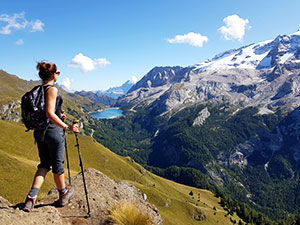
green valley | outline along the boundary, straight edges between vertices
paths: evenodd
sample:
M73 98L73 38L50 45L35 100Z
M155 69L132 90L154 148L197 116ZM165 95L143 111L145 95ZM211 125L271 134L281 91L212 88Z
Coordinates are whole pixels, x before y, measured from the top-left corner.
M134 185L141 190L141 192L147 194L149 202L155 204L162 216L165 224L196 224L200 223L192 217L205 215L206 219L202 224L231 224L230 219L237 221L241 220L235 215L226 215L229 213L219 204L220 199L215 197L210 191L195 188L179 184L154 175L145 169L128 157L121 157L110 151L94 140L90 137L81 135L79 137L83 161L85 168L94 168L104 173L114 179L122 179ZM0 121L1 142L0 151L0 156L1 162L0 171L0 195L14 203L18 203L23 201L31 185L32 180L38 161L37 150L33 140L32 133L24 132L24 125L13 122ZM71 176L75 175L80 172L77 151L74 146L75 142L75 138L71 133L67 137L68 148L70 160ZM41 197L47 193L53 185L52 176L53 175L49 174L42 189ZM193 196L189 195L192 190Z

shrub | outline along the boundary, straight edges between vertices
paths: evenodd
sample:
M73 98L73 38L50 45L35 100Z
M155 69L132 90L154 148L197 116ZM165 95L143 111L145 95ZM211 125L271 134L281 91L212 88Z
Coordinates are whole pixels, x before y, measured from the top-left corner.
M110 212L110 219L115 223L113 224L122 225L154 225L149 217L149 216L143 214L141 210L137 208L134 204L126 202L122 202L117 206L113 208Z

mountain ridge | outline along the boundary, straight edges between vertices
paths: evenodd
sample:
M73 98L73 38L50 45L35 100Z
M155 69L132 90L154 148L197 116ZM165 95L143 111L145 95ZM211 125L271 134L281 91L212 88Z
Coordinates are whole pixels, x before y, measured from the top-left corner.
M112 87L104 91L95 91L95 94L103 94L114 99L116 99L121 96L126 94L130 89L133 85L135 85L138 80L135 76L132 76L132 77L120 86L114 87Z
M300 82L298 75L300 68L300 33L295 33L290 35L280 35L272 41L266 41L255 44L251 44L237 49L227 51L216 55L213 59L188 67L155 67L130 89L127 95L120 97L117 102L117 105L122 106L135 107L141 105L159 109L163 107L163 110L157 110L159 114L169 113L178 111L187 105L211 102L225 103L229 103L233 105L240 105L257 106L261 109L261 113L273 113L280 109L279 103L291 106L290 110L296 107L300 102L298 95L298 86Z
M115 104L116 100L116 99L113 98L101 93L95 93L91 91L75 91L74 93L79 95L83 97L85 97L95 102L96 103L102 104L107 106L111 106Z
M274 40L259 42L218 54L214 58L192 66L184 67L156 67L151 70L124 96L118 99L117 104L132 116L133 126L142 126L145 136L134 138L138 134L133 133L131 138L150 140L143 153L143 162L159 169L153 171L181 182L187 182L186 177L176 176L170 176L169 171L174 166L180 167L174 173L180 173L184 167L191 167L201 172L233 198L249 204L257 210L264 212L273 219L279 219L291 213L300 213L300 206L297 193L299 178L299 169L298 164L300 143L298 139L299 129L299 120L294 116L299 112L300 100L300 62L299 58L300 48L300 31L289 35L279 35ZM132 151L131 156L141 160L140 154L136 154ZM114 126L122 125L122 121L114 122ZM119 150L111 146L111 150Z

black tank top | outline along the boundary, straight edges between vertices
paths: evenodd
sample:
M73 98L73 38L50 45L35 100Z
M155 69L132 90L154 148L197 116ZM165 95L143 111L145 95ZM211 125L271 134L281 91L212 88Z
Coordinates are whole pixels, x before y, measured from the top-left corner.
M62 116L62 106L63 100L61 96L59 95L58 94L56 101L56 107L55 114L61 119L62 119L61 114Z
M63 100L61 96L59 94L56 99L56 101L55 114L61 119L62 119L61 114L62 116L62 106ZM45 90L45 94L49 88L49 86L53 86L52 87L55 85L46 85L44 86ZM45 96L46 98L46 93Z

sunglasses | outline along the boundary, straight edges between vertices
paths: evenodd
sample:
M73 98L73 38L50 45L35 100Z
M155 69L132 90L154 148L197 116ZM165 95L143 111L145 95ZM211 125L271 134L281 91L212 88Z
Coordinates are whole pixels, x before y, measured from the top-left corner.
M56 72L55 73L55 74L60 75L60 72L58 71Z

